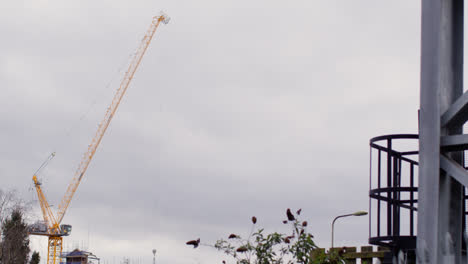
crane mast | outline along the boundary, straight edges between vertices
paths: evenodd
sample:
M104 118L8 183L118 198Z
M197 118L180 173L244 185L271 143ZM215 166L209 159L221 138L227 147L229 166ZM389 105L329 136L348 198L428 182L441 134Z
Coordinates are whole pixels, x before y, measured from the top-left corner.
M129 66L119 87L116 92L110 105L107 110L103 119L100 123L96 132L74 175L74 176L65 193L58 207L58 211L56 216L52 213L51 208L42 190L41 185L37 178L37 172L33 175L33 180L38 196L44 220L47 226L47 231L43 232L37 231L29 232L32 234L49 236L48 257L47 264L59 264L62 250L62 236L68 235L71 230L71 226L65 225L59 226L63 219L73 197L104 135L140 63L160 23L168 24L169 18L163 14L162 15L153 17L152 22L144 37ZM50 161L50 156L39 169L38 171L44 167L46 162Z

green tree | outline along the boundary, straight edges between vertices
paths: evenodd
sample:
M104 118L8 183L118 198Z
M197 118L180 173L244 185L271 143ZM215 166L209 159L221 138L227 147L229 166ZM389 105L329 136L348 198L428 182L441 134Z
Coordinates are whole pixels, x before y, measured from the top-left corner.
M32 264L39 264L40 262L40 256L38 252L34 251L31 257L31 259L29 263Z
M28 256L30 251L29 246L29 237L27 231L27 226L24 220L23 213L21 209L15 208L12 212L10 217L5 220L2 226L2 240L0 246L1 251L0 254L2 264L26 264L28 261Z

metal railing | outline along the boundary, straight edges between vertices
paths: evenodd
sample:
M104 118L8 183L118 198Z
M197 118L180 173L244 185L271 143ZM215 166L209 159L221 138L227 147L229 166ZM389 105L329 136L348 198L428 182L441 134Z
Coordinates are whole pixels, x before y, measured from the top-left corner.
M376 137L370 140L370 189L369 194L370 198L369 213L369 244L401 249L415 249L416 245L417 202L418 148L418 135L410 134L396 134Z

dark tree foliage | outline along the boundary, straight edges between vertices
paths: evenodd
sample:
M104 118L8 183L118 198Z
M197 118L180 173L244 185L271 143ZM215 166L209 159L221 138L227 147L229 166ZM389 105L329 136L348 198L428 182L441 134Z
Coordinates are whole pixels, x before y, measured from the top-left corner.
M28 256L30 251L29 246L29 237L27 231L27 226L24 220L22 211L19 209L14 209L10 217L6 219L2 226L2 237L0 257L1 264L26 264L28 261Z
M31 257L31 259L29 263L32 264L39 264L40 262L40 256L38 252L34 251Z

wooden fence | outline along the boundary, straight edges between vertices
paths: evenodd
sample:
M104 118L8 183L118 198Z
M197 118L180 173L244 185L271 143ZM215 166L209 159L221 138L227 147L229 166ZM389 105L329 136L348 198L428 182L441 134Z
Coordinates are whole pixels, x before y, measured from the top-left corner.
M361 264L372 264L374 259L379 259L380 263L384 263L384 258L387 253L387 255L391 252L386 248L380 248L382 247L377 248L377 251L373 251L373 246L362 246L360 252L358 252L356 247L351 247L333 248L329 250L336 251L340 251L347 264L356 264L359 259L361 260ZM325 249L317 249L318 251L325 252Z

